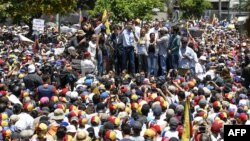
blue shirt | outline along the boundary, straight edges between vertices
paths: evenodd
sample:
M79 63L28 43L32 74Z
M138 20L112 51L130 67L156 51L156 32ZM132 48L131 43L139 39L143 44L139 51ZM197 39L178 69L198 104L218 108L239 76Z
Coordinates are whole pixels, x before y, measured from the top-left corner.
M125 47L134 46L135 42L135 38L133 32L131 31L127 31L129 30L125 29L122 34L123 36L122 35L123 39L122 37L123 41L123 47Z

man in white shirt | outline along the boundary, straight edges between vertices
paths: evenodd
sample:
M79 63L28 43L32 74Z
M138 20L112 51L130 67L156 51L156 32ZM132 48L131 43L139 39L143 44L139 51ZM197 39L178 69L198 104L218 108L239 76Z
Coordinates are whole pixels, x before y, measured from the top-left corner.
M90 54L91 56L92 61L96 60L95 59L96 53L96 47L97 35L93 34L95 35L92 35L91 41L89 41L89 46L87 50Z
M199 59L199 62L196 62L195 67L195 75L202 81L205 76L206 72L206 69L204 65L206 61L206 57L205 56L201 56Z
M157 20L154 25L154 27L149 30L148 34L153 33L155 33L155 38L158 39L159 37L159 33L158 35L160 28L160 24Z
M91 59L91 54L89 52L85 52L84 55L84 60L81 60L81 68L82 76L86 76L85 75L90 73L94 73L96 69L96 65L94 63Z
M187 37L183 37L181 41L182 42L182 46L179 50L179 68L184 69L190 69L192 66L193 61L194 63L195 55L196 54L193 50L193 49L187 46L188 44L188 39Z
M130 71L128 71L132 74L135 74L135 60L134 55L135 41L139 41L138 40L136 36L134 30L133 32L133 27L132 22L128 22L127 25L126 29L124 29L124 32L123 30L121 37L122 35L123 52L122 59L123 57L123 68L121 69L126 70L129 68L130 68ZM129 65L126 64L130 63L129 64ZM128 67L129 66L131 67Z
M134 26L135 34L138 39L140 38L140 33L141 29L140 24L140 19L136 19L134 22Z

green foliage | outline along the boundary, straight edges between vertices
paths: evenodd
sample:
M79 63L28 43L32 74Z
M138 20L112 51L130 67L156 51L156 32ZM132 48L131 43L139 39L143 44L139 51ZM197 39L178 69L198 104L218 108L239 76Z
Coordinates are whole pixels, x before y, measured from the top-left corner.
M26 22L29 21L34 18L38 18L42 16L40 15L50 15L59 13L63 15L67 14L75 10L76 6L77 0L9 0L6 4L5 0L1 0L0 3L0 5L1 5L5 5L8 4L8 7L4 7L2 10L1 6L0 7L0 12L4 11L6 13L5 15L1 14L3 16L8 17L6 18L11 18L15 21L22 21Z
M200 18L203 14L206 9L211 8L211 3L207 0L180 0L179 3L180 7L180 10L184 11L183 12L183 17L185 18L189 18L193 17Z
M0 14L1 12L0 17L0 21L3 21L7 18L5 17L11 16L7 13L9 12L6 12L7 9L12 6L11 2L3 0L0 0Z
M164 5L162 0L107 0L107 3L105 4L105 0L97 0L96 3L95 9L88 12L92 15L101 14L102 14L105 8L105 5L110 13L111 18L115 21L120 21L129 20L133 19L138 18L145 20L153 18L152 17L152 9L155 8L163 9L163 5Z
M77 0L77 6L78 10L80 8L83 10L89 10L94 9L96 0Z
M245 10L250 11L250 0L246 0L243 7Z

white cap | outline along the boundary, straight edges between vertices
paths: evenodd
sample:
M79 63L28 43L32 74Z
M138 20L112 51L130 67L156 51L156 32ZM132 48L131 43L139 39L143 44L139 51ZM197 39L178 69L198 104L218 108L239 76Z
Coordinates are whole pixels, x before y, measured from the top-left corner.
M71 99L77 99L78 97L78 93L75 91L74 91L70 93L69 96Z
M30 64L28 67L28 73L34 73L36 69L34 64Z
M206 56L200 56L200 58L199 59L203 61L206 61Z
M76 129L74 125L68 125L67 128L67 133L76 133Z

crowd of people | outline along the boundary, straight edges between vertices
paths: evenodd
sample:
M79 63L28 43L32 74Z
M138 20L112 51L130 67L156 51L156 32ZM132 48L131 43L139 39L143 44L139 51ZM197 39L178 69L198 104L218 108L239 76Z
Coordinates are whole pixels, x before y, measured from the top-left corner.
M102 19L89 19L85 16L78 31L74 33L70 32L59 34L55 28L47 27L43 33L35 34L31 37L34 43L21 40L16 35L21 34L26 35L29 31L28 26L2 26L0 32L0 141L118 141L181 141L184 128L184 113L186 101L190 99L191 129L190 141L224 141L224 125L249 125L250 107L250 40L241 34L226 21L209 23L204 20L187 22L183 25L170 25L158 20L147 22L142 22L138 19L128 22L124 25L114 24L110 26L111 33L107 33L108 28L104 26ZM203 33L197 37L188 30L193 27Z

